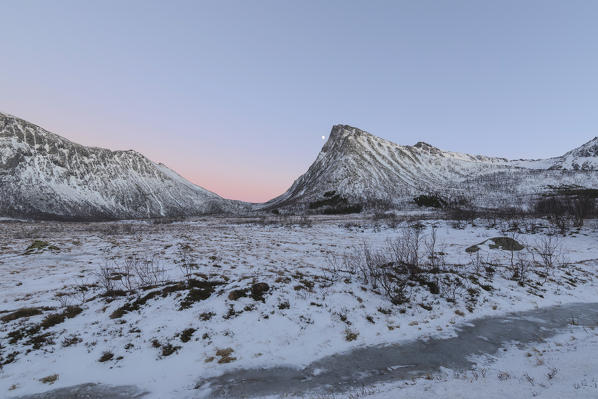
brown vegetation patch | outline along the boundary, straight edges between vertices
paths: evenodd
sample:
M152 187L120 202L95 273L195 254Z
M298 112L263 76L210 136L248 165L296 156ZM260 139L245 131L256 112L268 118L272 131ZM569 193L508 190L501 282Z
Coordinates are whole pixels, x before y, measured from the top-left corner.
M179 310L187 309L195 302L206 299L215 291L215 287L225 283L219 282L200 281L193 278L186 282L180 282L168 285L161 289L152 291L130 303L128 303L115 310L109 317L115 319L120 318L126 314L138 310L150 300L157 297L161 297L165 298L172 293L188 290L190 291L180 304Z
M16 320L22 318L29 317L42 314L42 309L38 308L21 308L7 315L3 316L0 320L4 322L8 322Z
M114 355L113 353L109 352L104 352L100 358L97 360L100 362L105 362L110 360L113 359Z
M181 341L185 343L190 341L192 336L196 330L197 329L191 328L187 328L181 332L180 337Z
M39 379L40 382L51 385L57 381L59 379L59 375L57 374L53 374Z

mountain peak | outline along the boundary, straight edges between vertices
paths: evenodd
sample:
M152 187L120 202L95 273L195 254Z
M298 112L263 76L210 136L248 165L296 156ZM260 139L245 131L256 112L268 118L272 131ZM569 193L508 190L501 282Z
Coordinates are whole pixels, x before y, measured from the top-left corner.
M322 148L322 152L326 153L332 150L340 151L341 149L348 150L347 146L351 147L351 144L346 139L351 137L352 138L363 136L372 136L371 134L364 131L358 128L349 125L337 124L332 127L328 140Z
M350 135L356 135L365 134L369 135L371 134L360 129L349 125L341 124L337 124L332 127L330 135L330 140L336 140L343 137Z
M440 149L425 142L422 141L415 143L414 147L425 150L437 152L441 150Z

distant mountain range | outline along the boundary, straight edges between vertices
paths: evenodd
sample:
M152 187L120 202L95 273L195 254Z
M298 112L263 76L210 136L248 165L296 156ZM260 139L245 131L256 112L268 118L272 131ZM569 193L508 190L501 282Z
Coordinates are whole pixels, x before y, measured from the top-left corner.
M162 164L156 163L134 151L113 151L79 145L16 117L0 113L0 216L40 219L91 220L187 216L218 213L243 214L265 211L281 212L342 213L356 212L381 205L400 208L412 207L414 197L422 195L439 197L444 202L456 202L474 207L493 208L508 206L526 206L535 198L563 187L598 188L598 137L562 156L543 160L513 160L443 151L423 142L410 146L401 146L347 125L334 125L328 140L307 172L296 180L286 193L263 204L252 204L225 199L186 180Z

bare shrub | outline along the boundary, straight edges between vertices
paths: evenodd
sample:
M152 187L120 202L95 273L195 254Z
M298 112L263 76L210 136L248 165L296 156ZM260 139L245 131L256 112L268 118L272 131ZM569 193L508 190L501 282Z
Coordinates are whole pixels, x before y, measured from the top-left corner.
M98 285L103 289L103 291L107 294L114 292L115 287L114 272L114 268L106 264L99 269L98 272L94 273L96 277Z
M186 280L189 281L193 274L194 269L196 265L193 261L193 256L192 254L193 250L191 246L187 244L180 244L177 253L179 260L179 268L183 274Z
M146 258L131 256L126 258L120 262L114 262L113 266L105 265L95 274L98 285L109 295L113 294L119 290L123 290L131 292L141 288L159 285L165 282L165 269L162 268L157 255L152 256L154 257ZM81 288L80 296L84 295ZM117 287L116 282L121 284Z
M62 308L66 308L70 306L71 304L71 299L69 295L68 294L65 294L61 295L56 295L56 299L58 302L60 307Z
M387 240L384 246L379 249L372 248L368 243L364 242L352 252L343 256L341 260L334 256L329 256L329 265L332 276L337 278L342 275L352 275L357 276L366 284L370 285L374 290L381 289L384 295L390 299L392 303L397 304L408 302L410 297L410 287L414 281L428 286L431 293L439 294L439 285L437 277L433 277L435 281L429 280L441 270L444 265L444 253L438 249L442 247L438 242L435 227L425 239L422 233L423 225L414 225L402 230L397 238Z
M399 266L392 263L392 262L386 264L381 267L377 277L380 286L384 291L385 295L390 299L393 304L400 304L410 301L407 292L408 284L409 280L409 276L404 269Z
M363 280L364 284L372 283L375 289L377 282L377 273L375 269L378 263L379 254L374 252L368 242L364 241L360 246L355 248L351 253L346 253L340 258L331 254L328 258L330 268L329 269L334 279L340 279L343 275L348 276L358 275Z
M412 274L417 272L420 266L420 262L422 243L421 226L411 226L403 230L401 235L394 240L388 242L388 249L392 257L392 261L402 265Z
M115 263L115 273L120 279L120 281L125 290L132 291L137 288L137 282L135 276L134 270L139 259L135 257L130 257L125 259L121 264Z
M436 273L440 271L445 264L445 258L446 256L444 250L445 250L444 245L442 245L438 242L437 233L437 226L432 226L428 239L425 240L424 244L425 250L426 260L430 267L432 272Z
M527 283L528 278L528 274L533 265L533 261L528 258L524 252L517 253L516 261L511 263L511 269L513 272L512 279L517 281L521 284Z
M343 268L343 263L340 257L333 253L329 253L326 255L328 268L324 270L328 273L327 278L332 281L336 281L340 279L343 273L347 273L344 267Z
M141 287L155 286L161 284L165 281L165 269L161 267L161 265L158 257L156 254L150 258L140 259L135 258L136 260L133 264L133 269L138 281L138 286Z
M561 240L552 235L548 235L536 240L535 250L538 255L540 260L540 264L548 271L553 270L557 265L558 260L561 258L562 250L562 244Z
M570 229L572 224L571 220L568 216L562 215L564 216L557 215L559 216L555 216L549 217L549 220L562 236L565 236Z
M465 290L465 286L461 280L458 276L448 277L448 276L442 281L441 288L441 295L446 298L448 302L456 303L458 298L462 295Z
M84 304L87 300L90 292L89 285L83 282L82 282L76 286L74 295L75 299L79 302L80 305Z
M518 225L512 222L508 230L504 232L506 236L512 240L512 242L519 242L520 240L518 229ZM510 254L510 269L517 269L515 254L519 250L513 245L509 245L507 248Z
M476 253L470 254L470 263L475 274L481 274L484 263L482 259L482 257L479 251L474 252Z

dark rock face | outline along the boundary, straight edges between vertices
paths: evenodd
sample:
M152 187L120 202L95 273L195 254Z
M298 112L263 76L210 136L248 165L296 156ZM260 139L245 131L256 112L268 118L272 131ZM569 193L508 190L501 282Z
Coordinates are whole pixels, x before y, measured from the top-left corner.
M232 212L247 208L244 204L224 199L187 181L164 165L155 163L135 151L111 151L106 149L86 147L72 142L16 117L0 114L0 216L46 219L87 220L186 216L222 212Z

